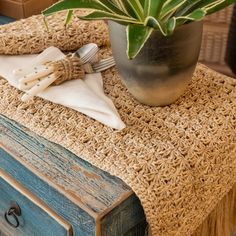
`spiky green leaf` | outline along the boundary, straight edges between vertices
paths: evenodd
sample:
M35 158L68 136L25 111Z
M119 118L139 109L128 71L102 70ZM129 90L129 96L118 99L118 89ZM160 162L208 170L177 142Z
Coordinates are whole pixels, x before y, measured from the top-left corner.
M187 0L169 0L165 1L165 2L161 12L160 17L161 19L165 18L166 15L170 15L170 13L174 14Z
M176 17L176 23L177 25L181 25L185 23L185 22L190 20L191 21L200 21L205 17L207 13L206 10L202 9L196 9L196 10L186 16Z
M68 10L67 15L65 21L65 25L68 25L70 22L72 18L73 14L73 10Z
M99 2L95 0L83 0L79 1L71 0L63 0L54 4L45 10L43 12L44 15L47 16L55 13L61 11L65 10L80 9L78 8L87 9L93 9L107 11L108 9Z
M221 1L214 5L208 8L206 8L207 14L211 14L217 11L219 11L234 3L236 3L236 0L223 0L225 1Z
M129 4L130 8L132 8L133 11L138 19L141 21L144 19L144 10L142 6L139 1L140 0L127 0L128 4Z
M142 24L142 23L133 18L128 17L124 16L116 15L116 14L103 11L93 11L93 12L85 16L79 16L80 19L87 20L106 20L108 19L113 20L117 22L123 22L137 24Z
M133 59L140 51L143 47L145 43L150 36L153 30L153 28L148 27L140 25L128 25L126 29L127 35L127 55L129 59Z
M168 21L166 25L166 32L169 37L172 33L173 34L174 31L176 26L176 19L174 16L172 19L171 17Z
M69 10L65 21L66 25L70 20L74 9L93 9L94 11L86 16L80 17L82 19L90 20L107 19L115 21L121 24L128 25L127 30L128 47L127 52L129 58L135 57L151 34L154 29L160 30L164 36L172 35L176 27L191 21L199 21L203 19L205 15L213 13L222 9L236 2L236 0L62 0L44 11L43 13L45 16L50 15L63 10Z
M164 4L167 1L165 0L146 0L145 3L145 10L144 8L145 17L151 16L157 19L159 16L162 10L162 8Z
M126 13L121 10L109 0L64 0L61 1L56 3L42 12L46 16L53 14L59 11L67 10L80 9L90 9L99 10L103 11L110 12L121 15L126 15Z
M163 23L159 21L158 20L151 16L148 16L145 20L144 25L155 29L160 30L162 34L166 36L167 34L166 28L165 25L161 24Z
M129 13L126 8L124 3L123 0L111 0L114 4L118 6L118 8L127 13L128 15Z
M188 14L194 10L194 9L199 8L198 6L200 2L201 4L202 0L187 0L182 6L178 8L178 9L174 15L177 17L179 16L183 16Z
M144 9L145 4L145 0L139 0L141 5L142 5L143 9Z

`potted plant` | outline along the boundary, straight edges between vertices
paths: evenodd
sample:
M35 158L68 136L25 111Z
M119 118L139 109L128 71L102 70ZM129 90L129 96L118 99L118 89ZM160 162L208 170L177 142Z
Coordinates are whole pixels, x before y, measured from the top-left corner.
M114 57L120 74L128 89L136 99L145 104L159 106L167 105L173 102L183 93L191 79L194 70L196 66L200 50L202 31L202 20L205 16L221 9L235 2L236 0L62 0L44 11L43 14L47 16L56 12L64 10L68 10L67 21L68 23L74 9L89 9L93 10L87 16L77 16L81 19L88 20L109 20L109 27L111 44Z

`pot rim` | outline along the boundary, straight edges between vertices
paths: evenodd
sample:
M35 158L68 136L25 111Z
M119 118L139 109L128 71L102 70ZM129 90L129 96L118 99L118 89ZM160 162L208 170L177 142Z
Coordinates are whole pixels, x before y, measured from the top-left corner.
M177 26L173 32L173 33L177 31L178 30L182 30L183 28L192 27L192 25L197 24L203 24L203 20L199 21L191 21L179 26ZM115 23L121 26L126 27L127 25L119 23L113 20L106 20L105 22L109 24L109 22ZM154 27L154 32L159 31L157 32L162 32L158 29L155 29ZM164 35L163 35L165 37L169 37Z

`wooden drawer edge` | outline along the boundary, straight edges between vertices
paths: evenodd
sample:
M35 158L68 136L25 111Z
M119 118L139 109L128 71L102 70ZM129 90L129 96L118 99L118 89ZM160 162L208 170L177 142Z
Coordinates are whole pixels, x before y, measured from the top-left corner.
M26 166L24 162L18 157L16 153L4 145L0 142L0 148L2 148L5 152L9 153L12 157L22 165L24 166L42 180L43 180L60 193L65 196L71 201L78 206L83 210L86 212L98 222L99 222L102 217L115 208L122 202L124 201L131 196L131 195L135 193L131 190L130 191L123 194L117 201L113 203L113 205L106 209L107 210L100 214L94 212L83 204L80 199L73 195L68 195L66 191L58 185L53 182L49 179L45 180L45 176L32 166L29 164Z
M71 225L67 222L61 217L51 209L44 203L30 192L19 184L16 180L15 180L9 175L5 172L0 169L0 177L15 189L20 193L23 195L40 208L53 218L56 221L61 225L64 227L67 232L67 236L72 236L72 229Z
M96 219L98 217L96 213L95 213L85 206L84 205L76 196L67 195L65 190L56 184L54 183L49 179L46 180L44 175L39 172L39 171L29 164L27 164L27 167L25 164L14 152L0 142L0 148L2 148L5 152L9 153L12 157L22 165L24 166L30 171L35 174L35 175L46 183L50 185L51 187L55 189L60 193L65 196L71 201L75 204L77 205L83 210Z

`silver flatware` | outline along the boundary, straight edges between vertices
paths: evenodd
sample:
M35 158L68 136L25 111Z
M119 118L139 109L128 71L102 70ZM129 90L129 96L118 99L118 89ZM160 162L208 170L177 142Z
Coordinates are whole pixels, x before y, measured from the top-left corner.
M115 66L115 61L113 57L108 57L110 58L103 59L96 63L92 64L88 63L84 65L85 72L88 73L96 73L101 72L110 68L114 66Z

